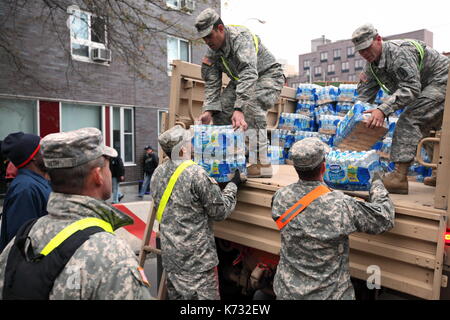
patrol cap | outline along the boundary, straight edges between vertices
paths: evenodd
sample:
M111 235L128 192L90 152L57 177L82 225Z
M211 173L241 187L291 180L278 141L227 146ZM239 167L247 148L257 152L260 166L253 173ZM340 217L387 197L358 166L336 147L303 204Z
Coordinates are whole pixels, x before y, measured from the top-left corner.
M41 146L45 165L48 169L63 168L70 168L79 166L96 159L104 155L110 157L117 157L118 154L116 150L103 144L103 139L101 131L96 128L84 128L72 131L50 134L43 138L41 142Z
M181 125L177 125L163 133L158 137L158 141L161 147L166 154L170 156L174 147L181 143L190 142L192 138L192 133L188 130L184 129Z
M198 38L202 38L210 34L213 28L213 26L217 21L220 17L218 13L214 10L212 8L208 8L204 10L197 16L195 23L195 26L197 30L197 34Z
M355 30L352 35L352 41L355 46L355 50L357 51L362 50L368 48L371 44L374 38L378 33L377 31L372 24L364 24Z
M314 137L309 137L311 138L306 138L297 142L292 146L291 151L292 159L295 167L301 171L306 171L311 170L317 167L324 160L326 155L330 150L329 146L327 145L319 139Z
M153 150L152 146L148 145L144 147L144 150L149 150L149 149Z

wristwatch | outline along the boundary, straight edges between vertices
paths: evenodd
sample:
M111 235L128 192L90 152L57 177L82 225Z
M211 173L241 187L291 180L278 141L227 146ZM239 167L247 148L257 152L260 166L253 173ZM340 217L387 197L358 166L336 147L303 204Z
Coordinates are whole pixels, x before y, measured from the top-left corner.
M243 112L242 108L234 108L234 111L238 111Z

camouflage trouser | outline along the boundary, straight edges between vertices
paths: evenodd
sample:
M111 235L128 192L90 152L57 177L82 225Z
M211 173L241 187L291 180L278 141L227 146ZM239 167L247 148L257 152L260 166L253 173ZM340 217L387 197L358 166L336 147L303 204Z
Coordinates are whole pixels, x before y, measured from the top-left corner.
M175 273L167 272L167 287L169 300L220 300L217 267L216 267L208 271L200 273Z
M256 151L259 150L260 159L262 163L267 163L267 148L268 144L267 135L267 111L274 106L280 96L281 90L284 84L284 77L282 71L277 68L273 72L265 74L258 79L255 86L254 91L249 101L243 108L243 112L249 129L247 133L249 141L256 142L256 150L250 149L250 159L256 159ZM233 80L228 85L223 91L221 97L221 101L222 111L213 115L213 121L215 125L227 125L231 124L231 119L234 109L236 98L236 84Z
M395 128L390 155L391 162L409 162L414 160L418 143L424 137L430 136L430 130L439 130L442 126L446 86L434 86L430 85L425 87L416 100L409 106L408 106L400 116ZM432 157L432 149L428 146L426 150L430 157Z

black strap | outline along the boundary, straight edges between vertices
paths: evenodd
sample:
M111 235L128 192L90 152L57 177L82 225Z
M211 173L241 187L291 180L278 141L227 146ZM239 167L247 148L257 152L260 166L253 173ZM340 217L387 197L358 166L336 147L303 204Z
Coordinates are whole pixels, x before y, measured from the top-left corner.
M17 300L43 300L48 299L54 284L54 282L78 248L94 234L100 232L105 232L102 228L96 226L77 231L73 234L46 256L40 254L35 256L29 256L33 251L30 244L28 248L28 254L25 253L25 244L30 230L36 221L33 222L21 228L19 238L17 238L9 253L5 271L5 280L3 290L3 299L8 300L12 299Z

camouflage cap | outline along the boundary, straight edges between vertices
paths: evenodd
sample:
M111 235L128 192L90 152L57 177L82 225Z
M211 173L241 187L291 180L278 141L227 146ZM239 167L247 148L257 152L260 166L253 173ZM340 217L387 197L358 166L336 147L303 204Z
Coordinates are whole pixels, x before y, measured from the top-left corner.
M329 146L327 145L319 139L314 137L306 138L297 142L292 146L291 151L292 158L294 165L294 167L302 171L312 170L318 166L324 160L326 155L330 150Z
M218 13L214 10L212 8L208 8L204 10L197 16L195 23L195 26L197 30L197 34L198 38L202 38L210 34L213 28L213 26L217 21L220 17Z
M115 149L105 146L103 142L102 132L96 128L84 128L72 131L50 134L45 137L41 140L41 145L45 166L50 169L57 168L70 168L79 166L96 159L103 155L111 157L117 157L118 153Z
M352 35L352 41L355 46L355 50L357 51L362 50L368 48L371 44L374 38L378 33L377 31L372 24L364 24L355 30Z
M181 125L177 125L163 133L158 137L158 141L161 147L166 154L170 156L174 147L180 144L180 148L184 142L190 142L192 138L192 132L183 128Z

